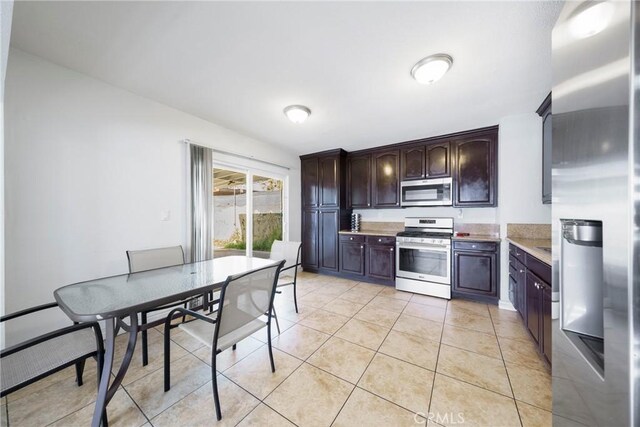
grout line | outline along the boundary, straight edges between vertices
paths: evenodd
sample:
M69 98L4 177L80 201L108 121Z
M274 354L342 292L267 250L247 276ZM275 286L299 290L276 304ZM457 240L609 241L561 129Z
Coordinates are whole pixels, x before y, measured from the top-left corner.
M428 413L426 414L427 418L426 424L428 424L428 420L431 418L430 416L433 400L433 395L435 387L435 381L438 374L437 370L439 361L441 346L442 348L442 339L444 332L444 328L446 324L446 319L449 308L449 302L447 302L445 309L445 317L443 321L443 326L441 330L440 339L438 345L438 351L436 357L436 365L434 369L433 382L432 380L431 391L429 399Z
M496 335L496 339L502 360L502 362L507 378L511 392L513 396L513 400L521 427L524 426L520 412L515 399L515 394L509 373L508 368L507 370L506 364L500 343L500 341L497 337L497 333L494 321L490 311L490 316L491 322L494 332Z

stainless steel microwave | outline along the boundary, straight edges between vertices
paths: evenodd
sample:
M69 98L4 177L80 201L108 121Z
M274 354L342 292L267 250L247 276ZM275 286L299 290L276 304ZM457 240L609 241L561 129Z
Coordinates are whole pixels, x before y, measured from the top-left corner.
M452 177L446 178L438 178L410 181L401 181L401 207L418 206L452 206Z

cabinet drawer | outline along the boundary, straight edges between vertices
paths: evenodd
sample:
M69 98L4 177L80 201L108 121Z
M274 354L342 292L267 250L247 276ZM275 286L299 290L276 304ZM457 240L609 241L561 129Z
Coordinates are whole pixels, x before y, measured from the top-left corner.
M523 250L512 244L510 244L509 247L509 253L520 261L520 262L525 263L525 253Z
M493 242L466 241L453 241L453 249L473 250L480 251L490 251L494 252L497 251L497 243Z
M366 236L366 243L368 244L381 245L395 245L395 241L396 241L395 237L385 236Z
M340 242L349 242L360 243L364 243L365 241L366 236L362 235L356 235L340 234Z
M526 260L525 264L527 268L537 275L537 276L548 284L552 283L552 274L551 267L547 264L530 255L527 252L526 256Z

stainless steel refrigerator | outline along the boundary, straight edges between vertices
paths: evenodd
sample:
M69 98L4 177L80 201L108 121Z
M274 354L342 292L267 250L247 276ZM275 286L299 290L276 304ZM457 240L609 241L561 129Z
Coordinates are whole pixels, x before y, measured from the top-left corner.
M640 117L640 48L639 5L631 1L566 2L553 31L552 148L553 286L559 297L558 314L554 320L552 366L554 426L577 425L620 426L640 425L640 311L640 232Z

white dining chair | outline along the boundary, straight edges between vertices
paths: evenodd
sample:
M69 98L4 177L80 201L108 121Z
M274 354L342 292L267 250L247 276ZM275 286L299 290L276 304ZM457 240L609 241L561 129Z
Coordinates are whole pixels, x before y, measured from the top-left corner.
M221 290L219 308L212 314L206 315L183 308L176 308L170 312L165 321L164 344L164 392L170 391L170 332L172 316L179 312L191 316L196 319L178 325L180 329L192 336L211 349L211 370L214 401L217 419L222 418L217 385L216 364L217 354L231 347L235 348L237 343L263 328L267 327L268 347L271 367L271 371L275 373L275 367L272 349L271 326L271 316L265 314L272 312L274 298L278 277L284 261L280 263L247 273L228 277Z

